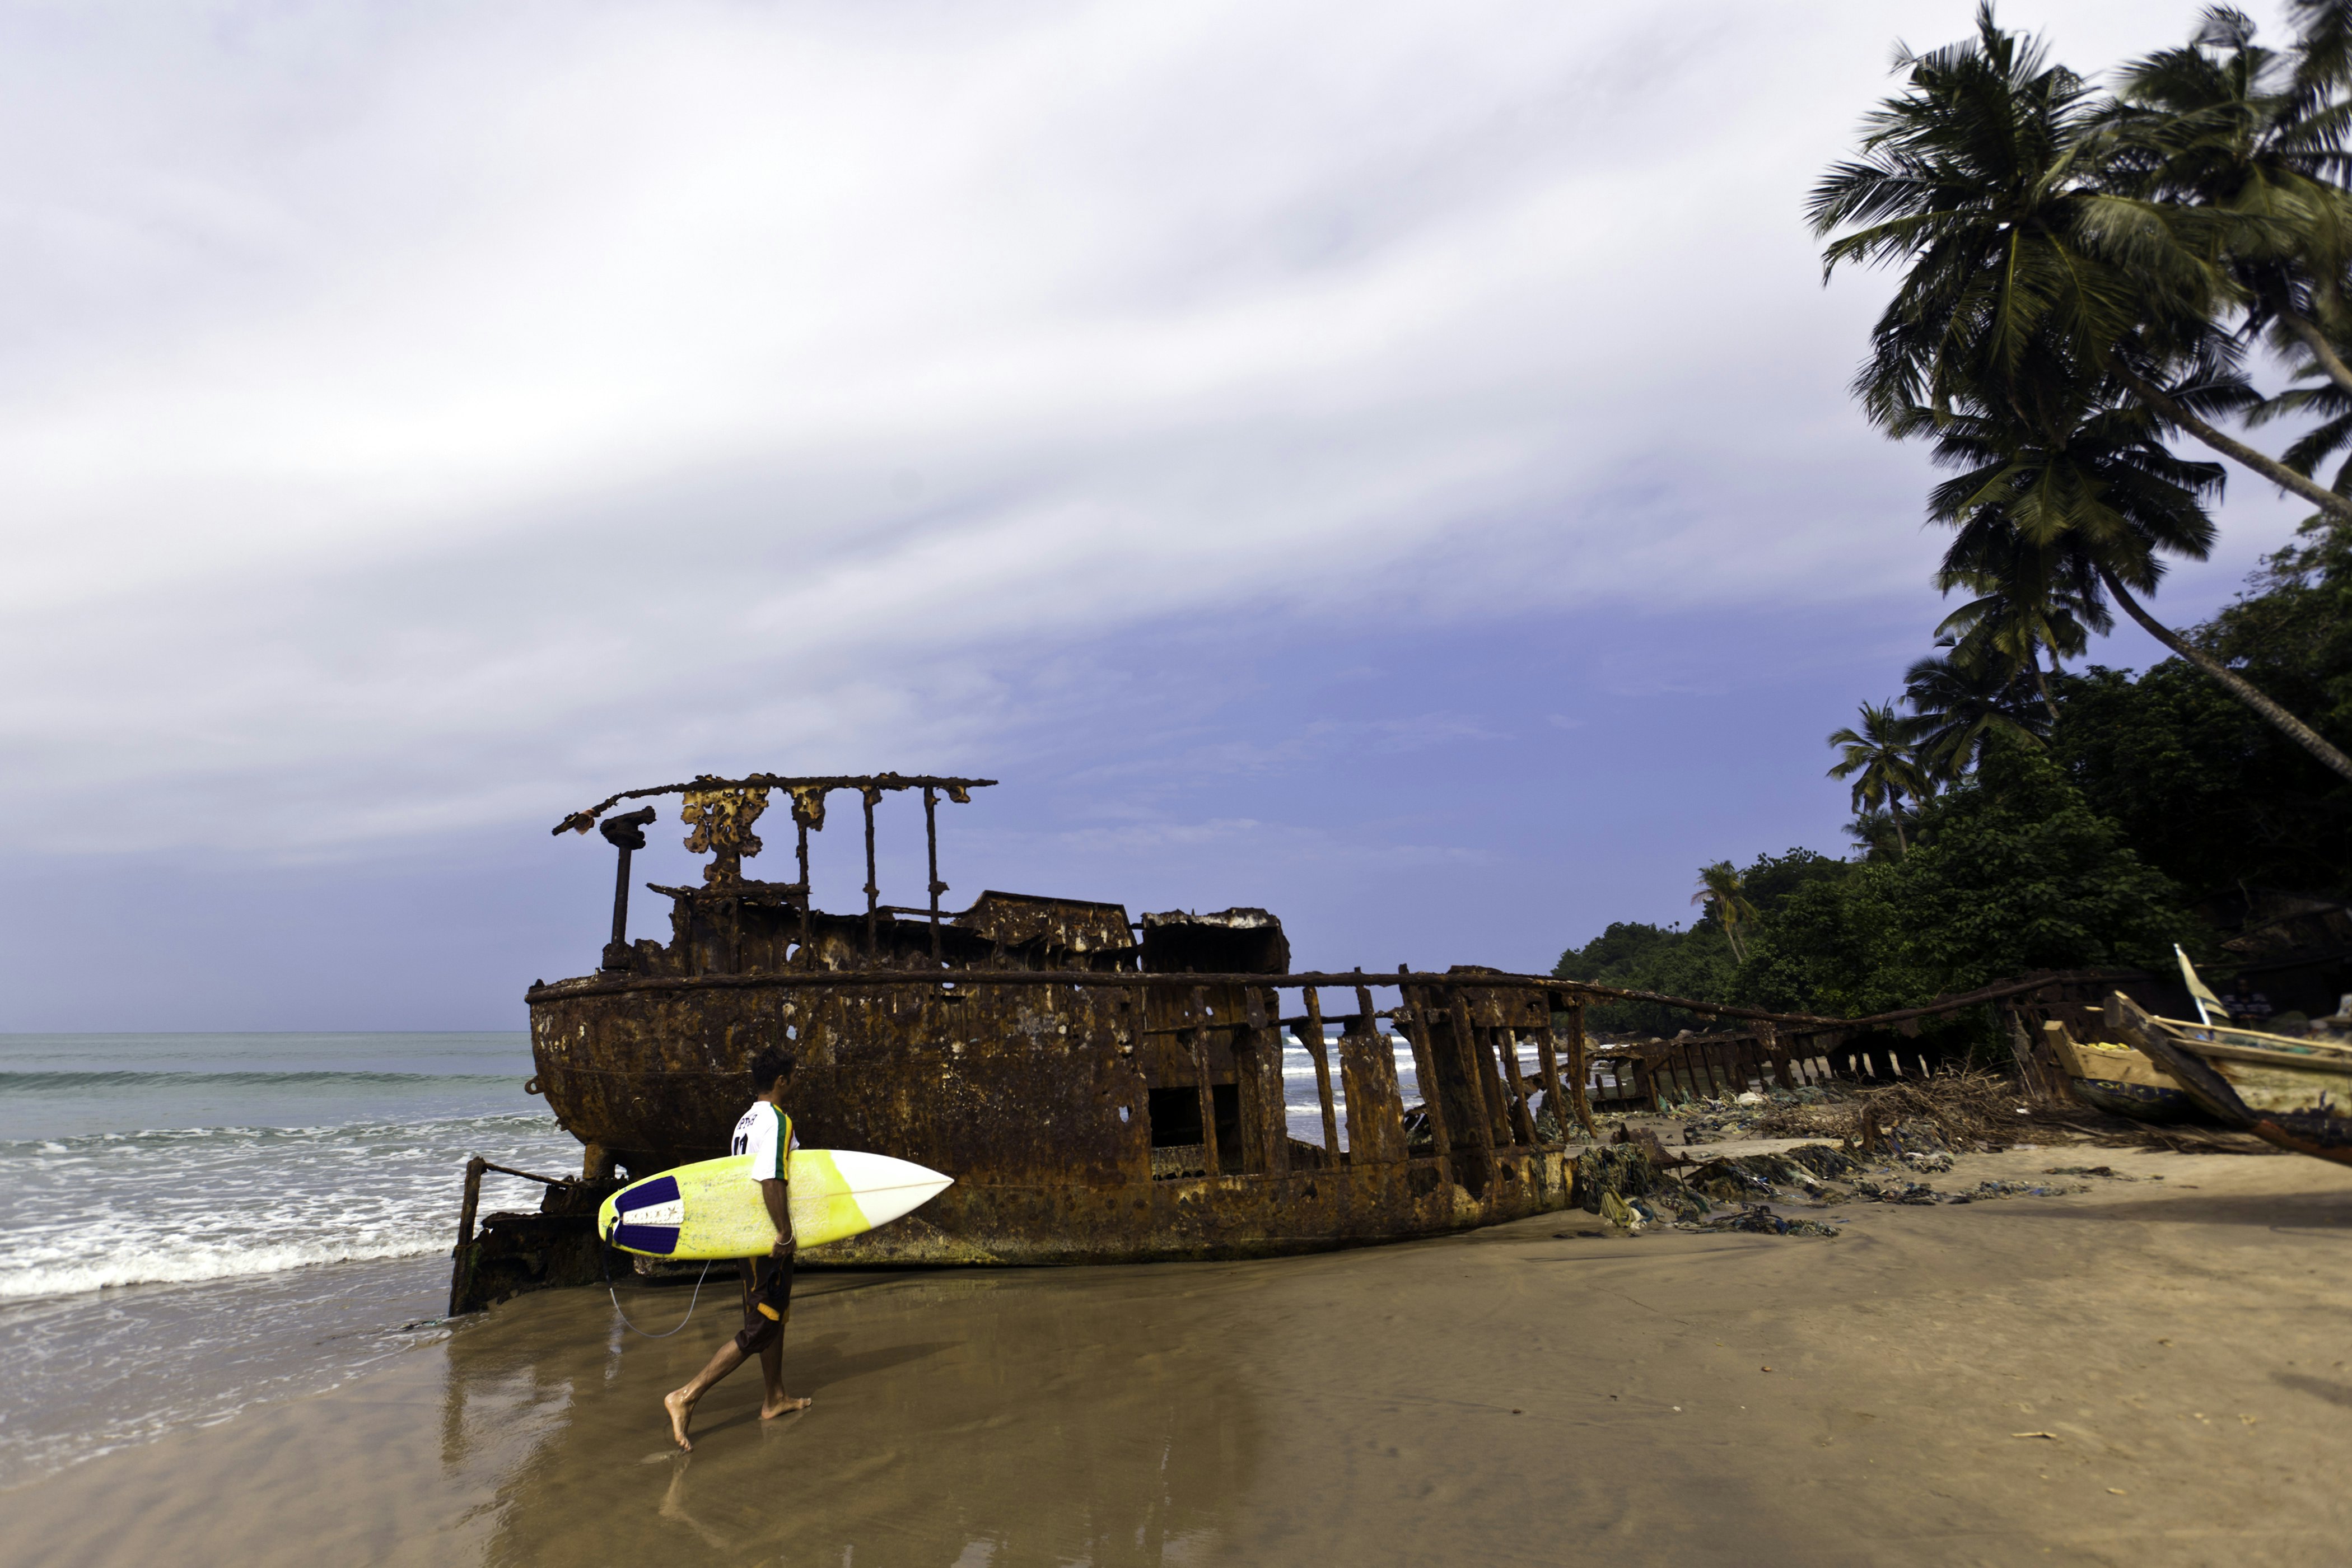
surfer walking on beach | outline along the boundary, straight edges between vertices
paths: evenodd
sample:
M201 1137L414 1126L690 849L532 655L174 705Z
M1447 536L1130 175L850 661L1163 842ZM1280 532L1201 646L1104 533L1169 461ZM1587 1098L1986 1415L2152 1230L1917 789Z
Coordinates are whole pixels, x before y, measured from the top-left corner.
M677 1446L690 1452L689 1423L696 1402L744 1362L756 1355L761 1360L765 1391L760 1415L765 1420L810 1406L813 1399L784 1394L782 1378L782 1342L788 1317L796 1246L789 1205L789 1163L796 1141L790 1118L781 1107L796 1061L792 1055L773 1046L761 1049L751 1066L756 1099L734 1128L730 1152L751 1157L750 1179L756 1182L777 1236L768 1256L740 1260L744 1299L744 1327L688 1384L664 1397Z

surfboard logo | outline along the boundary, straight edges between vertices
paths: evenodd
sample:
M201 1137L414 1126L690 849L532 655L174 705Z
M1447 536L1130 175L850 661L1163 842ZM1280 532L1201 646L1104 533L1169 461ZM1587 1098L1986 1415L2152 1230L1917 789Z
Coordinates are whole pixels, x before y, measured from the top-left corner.
M685 1207L683 1198L620 1210L620 1223L632 1226L656 1226L676 1227L683 1225Z

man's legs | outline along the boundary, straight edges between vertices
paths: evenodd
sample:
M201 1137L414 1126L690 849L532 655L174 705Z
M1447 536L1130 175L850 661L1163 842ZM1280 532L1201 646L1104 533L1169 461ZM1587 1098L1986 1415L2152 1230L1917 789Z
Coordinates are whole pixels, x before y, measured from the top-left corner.
M761 1353L764 1387L764 1395L761 1412L762 1417L771 1417L784 1413L789 1402L783 1393L782 1375L782 1335L781 1331L772 1342L763 1348ZM800 1408L800 1405L791 1405L791 1408Z
M755 1267L751 1308L764 1323L773 1328L760 1345L764 1387L761 1418L768 1419L807 1407L813 1401L807 1397L792 1397L784 1394L782 1375L782 1345L789 1318L794 1262L792 1258L761 1260Z
M745 1352L732 1340L721 1347L708 1364L688 1384L665 1396L664 1403L671 1422L674 1440L681 1449L691 1451L689 1426L695 1403L745 1360Z
M671 1422L674 1440L681 1449L691 1451L690 1425L692 1411L700 1398L755 1352L761 1357L765 1387L761 1416L769 1418L809 1406L812 1399L785 1397L782 1390L781 1358L782 1330L789 1312L790 1262L763 1268L746 1258L740 1262L744 1295L745 1326L732 1341L722 1346L690 1383L665 1396L665 1405Z

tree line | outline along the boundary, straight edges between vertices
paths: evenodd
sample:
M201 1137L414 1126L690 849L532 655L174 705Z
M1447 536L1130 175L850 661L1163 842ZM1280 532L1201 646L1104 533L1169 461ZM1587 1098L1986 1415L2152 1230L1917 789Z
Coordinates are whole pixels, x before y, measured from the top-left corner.
M2208 10L2187 43L2124 64L2103 91L1981 9L1969 39L1898 60L1907 83L1865 120L1859 149L1819 182L1808 208L1828 275L1854 263L1902 268L1853 386L1863 412L1893 438L1925 441L1948 477L1929 491L1927 515L1951 531L1935 584L1958 601L1893 700L1869 704L1829 739L1856 813L1847 859L1801 850L1702 868L1691 929L1622 922L1562 957L1558 973L1710 999L1835 1014L1904 1006L2028 969L2163 963L2174 941L2212 957L2216 933L2261 889L2342 894L2352 876L2352 0L2291 0L2292 44L2269 49L2242 13ZM2151 606L2169 559L2206 559L2229 468L2188 447L2197 445L2316 507L2296 542L2270 558L2232 605L2201 625L2174 629ZM2120 610L2171 654L2140 675L2078 663ZM1664 1030L1694 1020L1632 1005L1595 1016L1597 1027ZM2273 456L2256 433L2284 426L2291 438Z

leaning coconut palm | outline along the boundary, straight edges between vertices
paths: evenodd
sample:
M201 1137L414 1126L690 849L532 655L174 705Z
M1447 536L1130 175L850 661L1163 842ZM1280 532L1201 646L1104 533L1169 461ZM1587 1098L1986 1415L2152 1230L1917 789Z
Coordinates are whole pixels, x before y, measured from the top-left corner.
M1916 756L1915 744L1919 729L1917 721L1897 714L1893 700L1881 704L1862 704L1859 727L1843 727L1828 736L1828 744L1841 749L1841 760L1828 770L1828 776L1851 782L1852 806L1858 816L1883 811L1890 817L1900 853L1907 853L1907 838L1901 825L1904 800L1922 801L1935 787Z
M2218 6L2203 14L2188 45L2150 55L2123 68L2118 100L2102 113L2100 135L2112 143L2102 162L2120 199L2093 210L2089 223L2113 240L2109 252L2170 244L2221 266L2248 338L2270 331L2278 345L2308 354L2339 388L2352 393L2352 372L2330 342L2327 328L2345 321L2345 269L2352 258L2352 200L2341 187L2345 106L2326 81L2332 43L2315 37L2292 52L2273 51L2255 43L2256 25L2239 10Z
M2317 419L2282 454L2282 460L2296 471L2318 479L2320 468L2338 454L2352 450L2352 395L2335 380L2333 372L2315 357L2307 356L2294 365L2292 380L2316 384L2294 385L2249 410L2248 422L2258 426L2282 418ZM2352 457L2347 457L2327 483L2335 493L2352 496ZM2338 361L2351 346L2339 337L2336 347Z
M1936 422L1936 461L1962 471L1931 491L1929 515L1958 531L1947 568L2026 548L2055 552L2065 574L2092 581L2149 635L2200 669L2340 775L2352 780L2352 760L2222 661L2156 620L2135 595L2153 592L2165 571L2164 554L2202 561L2210 552L2215 532L2204 501L2221 491L2224 475L2217 465L2182 460L2163 445L2161 423L2144 407L2084 401L2066 418L2062 387L2045 386L2036 405L2048 423L2029 425L1980 398L1974 410Z
M1699 886L1690 902L1710 907L1724 931L1737 963L1746 962L1742 934L1759 918L1753 904L1746 898L1740 874L1729 860L1724 860L1701 868Z
M2010 416L2047 424L2041 403L2052 383L2111 382L2165 421L2326 510L2352 521L2352 501L2220 430L2212 421L2255 400L2235 372L2236 345L2217 324L2240 309L2244 294L2224 264L2215 225L2192 237L2130 190L2147 181L2147 157L2102 128L2106 110L2075 73L2050 62L2042 44L1999 28L1989 5L1979 10L1976 37L1907 58L1910 89L1867 119L1860 156L1834 166L1812 192L1808 215L1818 236L1842 232L1823 251L1825 279L1841 263L1905 264L1904 279L1873 331L1872 352L1854 384L1867 415L1894 435L1915 434L1968 405L1996 405Z
M2058 713L2041 660L2046 651L2052 670L2086 652L2091 632L2106 633L2114 625L2095 574L2076 552L2031 544L1993 508L1985 508L1956 538L1937 574L1937 586L1945 592L1966 591L1975 595L1945 617L1937 629L1940 643L1953 646L1952 660L1973 667L1990 663L2022 671L2037 693L2048 719L2054 723Z
M2045 721L2036 708L2036 692L2021 666L1989 651L1987 657L1932 656L1915 662L1906 673L1906 698L1921 724L1916 747L1920 765L1932 779L1953 783L1978 763L1994 733L2009 733L2038 745Z

